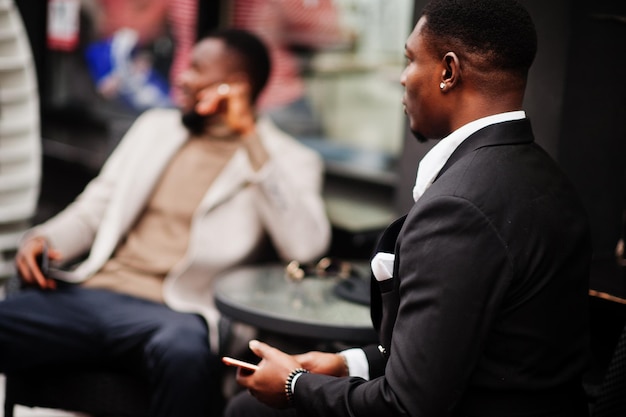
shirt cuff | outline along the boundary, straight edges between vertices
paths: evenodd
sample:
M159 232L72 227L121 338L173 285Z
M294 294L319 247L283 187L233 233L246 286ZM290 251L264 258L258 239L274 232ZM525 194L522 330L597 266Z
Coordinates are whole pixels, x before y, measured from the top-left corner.
M302 372L295 375L291 382L291 389L292 393L296 393L295 392L296 383L299 378L304 372Z
M370 377L369 372L369 364L366 357L365 353L362 349L358 348L352 348L339 352L346 360L350 376L360 377L368 381Z
M369 365L364 351L359 348L351 348L338 353L345 358L349 371L349 376L360 377L366 380L369 380ZM296 382L303 373L295 375L291 383L291 389L295 394Z

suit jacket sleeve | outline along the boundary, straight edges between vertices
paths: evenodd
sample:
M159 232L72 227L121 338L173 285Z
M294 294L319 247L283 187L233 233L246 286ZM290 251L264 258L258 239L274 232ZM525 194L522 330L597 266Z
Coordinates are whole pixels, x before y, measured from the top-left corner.
M506 248L484 214L466 200L453 197L440 197L417 205L409 215L399 238L396 253L395 290L382 294L383 310L397 303L397 313L392 327L393 335L384 375L369 381L356 378L337 378L307 374L299 378L295 397L298 412L308 416L379 416L383 415L446 416L460 399L486 340L487 328L492 321L513 273ZM388 312L383 311L384 320L390 320Z

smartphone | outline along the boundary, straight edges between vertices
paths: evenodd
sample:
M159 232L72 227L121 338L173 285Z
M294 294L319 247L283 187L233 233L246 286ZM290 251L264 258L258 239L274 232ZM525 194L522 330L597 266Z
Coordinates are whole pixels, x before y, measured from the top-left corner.
M222 360L226 365L238 367L253 371L255 371L260 368L257 365L229 357L223 357Z

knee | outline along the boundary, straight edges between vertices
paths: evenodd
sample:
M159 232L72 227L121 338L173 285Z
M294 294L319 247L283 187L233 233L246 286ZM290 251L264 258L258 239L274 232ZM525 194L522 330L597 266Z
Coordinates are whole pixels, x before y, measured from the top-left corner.
M159 368L163 370L172 369L172 370L187 373L196 368L197 372L210 369L215 361L215 357L211 352L208 340L208 336L205 330L196 326L181 325L179 326L170 326L155 333L145 346L145 355L149 368Z

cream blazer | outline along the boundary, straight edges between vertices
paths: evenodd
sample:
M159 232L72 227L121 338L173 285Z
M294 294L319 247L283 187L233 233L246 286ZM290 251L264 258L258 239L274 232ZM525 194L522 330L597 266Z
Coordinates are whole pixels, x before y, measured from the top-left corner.
M268 119L260 119L256 130L271 158L259 173L252 170L245 149L238 149L203 198L193 217L188 248L185 255L165 278L163 289L165 303L174 310L201 314L208 323L211 348L216 352L219 345L219 315L213 301L213 285L216 277L228 270L244 263L254 262L269 237L282 260L312 261L324 254L330 241L330 227L321 195L323 164L319 155L276 128ZM71 281L80 282L88 279L104 265L143 209L152 190L171 158L188 137L188 133L180 121L180 112L170 109L154 109L146 112L138 118L104 165L100 173L64 211L27 233L46 236L53 248L58 249L67 260L89 253L88 257L75 270Z

